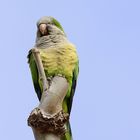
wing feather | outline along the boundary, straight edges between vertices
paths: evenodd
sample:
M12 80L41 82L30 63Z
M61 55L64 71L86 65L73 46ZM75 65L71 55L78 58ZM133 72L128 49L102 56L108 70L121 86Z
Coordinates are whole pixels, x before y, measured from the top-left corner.
M79 63L78 61L73 72L72 84L71 87L70 96L71 97L67 98L67 103L68 113L70 114L72 106L73 98L76 88L77 83L77 79L79 71Z
M39 83L39 77L37 67L33 57L33 55L30 49L28 56L27 55L29 65L30 67L32 77L34 88L37 94L39 100L41 100L41 89Z

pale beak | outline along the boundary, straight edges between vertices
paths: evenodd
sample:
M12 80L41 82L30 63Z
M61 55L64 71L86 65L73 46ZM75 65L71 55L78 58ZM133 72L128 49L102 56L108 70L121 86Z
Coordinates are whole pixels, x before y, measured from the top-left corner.
M46 35L47 33L47 25L42 23L42 24L39 25L39 31L40 31L42 35Z

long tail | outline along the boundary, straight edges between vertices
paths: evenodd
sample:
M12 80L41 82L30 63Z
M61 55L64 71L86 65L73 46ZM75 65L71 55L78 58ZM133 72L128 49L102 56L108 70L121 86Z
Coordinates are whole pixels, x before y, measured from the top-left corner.
M62 136L61 140L73 140L72 135L70 123L69 121L66 125L67 131L63 137Z

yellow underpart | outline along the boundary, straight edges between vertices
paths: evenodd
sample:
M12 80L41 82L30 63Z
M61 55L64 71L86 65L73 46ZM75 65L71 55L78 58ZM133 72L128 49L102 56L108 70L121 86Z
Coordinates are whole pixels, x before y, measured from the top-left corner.
M73 71L78 60L75 47L72 44L68 43L64 43L66 44L62 44L55 47L46 48L44 49L40 49L40 54L45 71L46 75L49 76L53 76L59 74L63 75L64 76L65 76L69 83L71 80L73 79L71 79L73 75Z

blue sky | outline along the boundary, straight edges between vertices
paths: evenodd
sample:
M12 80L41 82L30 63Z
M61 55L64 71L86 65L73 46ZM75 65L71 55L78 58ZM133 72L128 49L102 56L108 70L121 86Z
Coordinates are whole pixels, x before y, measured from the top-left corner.
M71 122L74 140L139 140L140 138L140 56L140 21L139 17L140 9L140 1L136 0L100 0L96 1L92 0L84 0L58 1L50 0L52 1L42 0L38 1L28 0L21 1L15 0L10 1L6 0L0 3L0 46L1 50L0 61L1 67L0 71L1 83L1 99L0 103L1 109L1 113L0 118L1 122L0 129L0 138L6 140L10 139L19 140L26 140L24 139L34 140L32 130L27 126L26 121L31 110L39 104L33 88L31 77L26 57L29 49L33 47L36 35L36 21L43 16L53 16L60 21L70 41L76 45L80 61L80 72L77 89L75 94L71 116Z

